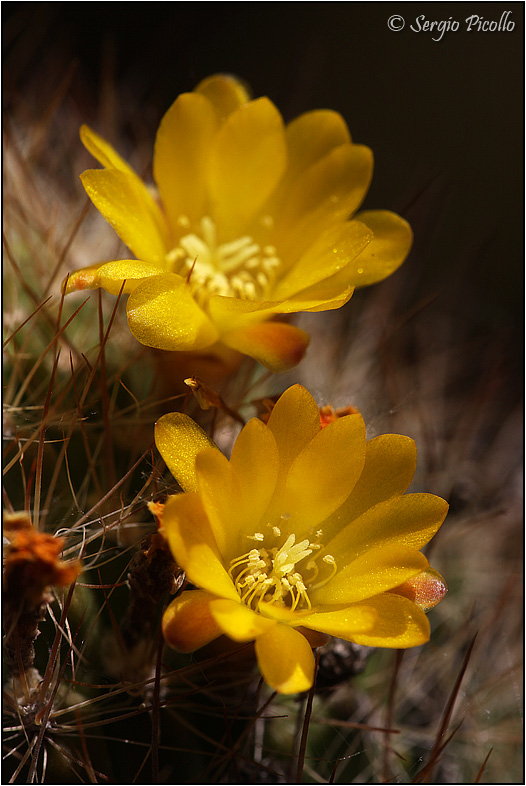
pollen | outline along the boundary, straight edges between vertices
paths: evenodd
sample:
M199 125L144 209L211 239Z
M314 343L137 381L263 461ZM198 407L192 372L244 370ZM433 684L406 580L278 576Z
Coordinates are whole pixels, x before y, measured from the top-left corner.
M260 299L268 297L281 264L276 248L270 244L262 246L248 234L225 243L218 243L216 225L209 216L205 216L200 220L197 230L184 235L179 239L178 245L167 254L167 260L173 270L189 280L195 297L201 298L216 294L250 300ZM190 221L186 215L180 215L176 223L183 231L191 228Z

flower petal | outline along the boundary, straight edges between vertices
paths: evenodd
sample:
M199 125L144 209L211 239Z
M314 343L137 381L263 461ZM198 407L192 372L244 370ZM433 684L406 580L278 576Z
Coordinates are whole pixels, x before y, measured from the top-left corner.
M427 611L437 605L445 596L447 592L447 585L440 573L432 568L427 568L426 570L409 580L391 590L392 592L408 598L419 606L423 611Z
M104 167L108 169L116 169L136 177L137 176L133 169L118 153L107 141L88 126L83 124L80 129L80 138L84 146L93 157Z
M373 160L371 150L365 146L346 144L334 149L302 174L290 189L276 228L276 245L280 250L282 258L296 258L298 248L305 249L315 240L328 225L342 221L355 211L363 200L372 176Z
M185 216L193 226L207 211L207 200L206 181L210 151L219 126L214 110L205 96L194 93L186 93L179 96L162 118L156 137L154 150L153 173L174 234L180 234L182 228L178 220Z
M309 588L309 595L313 604L331 604L352 603L372 597L401 584L427 568L429 564L424 555L414 549L393 544L382 545L367 550L351 562L345 565L345 557L341 558L336 552L336 561L339 569L335 576L326 584L318 589Z
M210 609L210 604L217 597L203 590L189 590L182 593L170 603L163 614L162 627L164 637L169 646L183 653L189 653L201 648L223 633L215 620Z
M211 447L218 450L216 445L197 424L188 416L182 413L169 413L161 417L155 424L155 438L156 446L170 471L181 487L186 491L197 492L198 486L195 464L198 453L203 450Z
M300 328L285 323L275 322L264 322L257 324L249 325L229 332L223 335L221 340L228 346L255 359L275 374L286 371L299 363L303 357L310 340L308 334Z
M224 74L217 74L204 79L197 86L194 90L194 93L202 94L210 101L219 120L224 121L228 115L250 100L250 96L246 86L238 79L232 75Z
M252 418L244 427L238 436L232 450L230 462L239 481L240 493L238 505L241 512L239 536L253 535L257 529L257 525L262 519L273 495L277 483L279 464L279 456L276 442L271 430L259 418ZM244 552L240 541L238 554Z
M289 123L286 128L286 139L289 153L286 180L290 182L302 172L321 159L334 148L351 142L350 134L344 119L339 113L331 110L315 110L303 114Z
M306 691L312 686L314 675L314 657L310 646L306 638L300 633L287 625L277 624L266 633L256 638L255 649L261 672L266 682L279 693L288 694Z
M291 464L285 483L284 496L290 518L290 528L299 538L302 532L316 526L326 519L346 499L362 472L366 450L366 439L365 426L361 415L353 414L338 419L318 432Z
M219 242L230 241L245 234L247 225L267 199L277 184L286 166L286 148L282 118L275 106L265 97L243 105L230 114L220 129L210 156L209 183L213 217L221 235Z
M279 281L273 291L273 295L276 299L287 298L306 289L329 277L343 268L351 270L351 260L360 260L360 266L364 250L373 238L372 232L363 224L358 221L353 221L333 226L326 230L318 237L281 281ZM355 285L358 278L349 276L347 286Z
M398 215L389 211L376 210L363 212L357 215L356 219L371 229L374 234L372 241L362 252L348 271L352 276L348 280L357 287L361 287L376 283L391 275L400 266L407 256L411 248L413 236L412 231L408 223Z
M367 441L365 461L362 473L349 497L324 524L323 529L327 540L349 523L377 504L395 496L401 496L407 489L413 477L416 467L417 455L415 442L407 436L388 434L379 436Z
M193 297L190 289L183 278L175 274L166 273L144 280L131 294L127 304L128 323L131 331L140 342L148 346L166 350L193 350L202 349L215 343L218 337L217 330Z
M377 617L375 609L355 605L351 605L341 609L316 612L301 618L301 625L317 631L348 640L352 640L355 633L369 632Z
M382 545L397 547L405 546L417 550L421 549L437 531L447 514L448 504L441 498L431 494L421 493L393 497L372 507L346 526L330 541L325 543L325 553L340 556L338 563L347 564L372 548Z
M80 176L83 185L90 199L123 241L139 259L154 263L162 263L170 247L168 232L163 214L144 184L136 174L115 169L87 170Z
M269 631L278 624L273 620L263 617L242 603L223 599L216 599L211 602L210 610L214 619L222 632L234 640L240 642L253 640Z
M318 284L308 289L309 297L303 297L304 292L293 296L287 300L257 301L244 300L239 298L220 296L211 296L207 307L211 317L221 333L225 334L252 324L258 324L278 314L293 313L303 311L312 311L329 310L341 307L349 300L353 292L352 288L340 289L335 293L331 292L328 299L319 296Z
M360 645L376 647L403 648L418 646L427 642L430 636L430 630L429 623L425 614L418 606L406 598L389 593L385 593L374 598L370 598L362 604L356 604L360 608L372 609L378 613L370 632L353 634L352 641Z
M197 456L195 464L199 493L219 549L225 563L229 563L238 542L240 525L244 522L244 510L240 510L238 503L240 496L239 483L232 466L226 457L214 447L203 449Z
M99 263L79 270L70 275L67 282L66 294L74 290L101 288L114 295L118 295L121 291L126 294L131 293L143 279L153 276L163 275L164 269L157 264L131 259L124 259Z
M163 527L172 552L177 562L185 571L189 580L195 585L220 597L230 598L239 602L239 596L229 575L223 566L217 545L199 496L193 492L169 497L163 512Z
M286 477L290 465L294 459L321 430L319 410L315 400L303 386L296 384L286 390L280 397L271 412L267 425L269 429L274 435L278 449L280 462L279 473L280 478Z

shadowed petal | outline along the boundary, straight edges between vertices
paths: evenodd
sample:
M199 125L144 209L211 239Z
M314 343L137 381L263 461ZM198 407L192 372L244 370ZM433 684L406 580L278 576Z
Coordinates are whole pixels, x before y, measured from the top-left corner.
M163 614L162 627L164 638L170 646L180 652L187 653L192 652L204 646L219 636L222 632L210 610L210 603L217 597L201 589L184 592L172 601Z
M260 669L265 680L269 685L280 693L287 694L306 691L312 686L314 675L314 657L310 645L305 637L300 633L287 625L277 624L266 633L256 638L255 649Z
M357 608L365 608L375 611L377 615L370 631L366 633L357 633L352 635L352 641L360 645L376 647L403 648L418 646L427 642L430 636L430 628L428 620L425 614L417 605L406 598L389 593L385 593L374 598L370 598L362 604L357 604Z

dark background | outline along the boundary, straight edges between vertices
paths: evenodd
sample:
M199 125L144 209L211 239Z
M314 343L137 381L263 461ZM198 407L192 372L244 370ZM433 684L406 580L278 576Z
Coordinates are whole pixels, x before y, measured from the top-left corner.
M375 176L364 207L393 209L409 219L415 232L415 245L407 266L411 283L407 307L430 295L440 295L442 309L462 313L475 332L501 333L519 351L522 334L523 270L523 74L524 8L522 3L371 3L367 2L129 3L3 3L4 103L8 113L18 101L37 101L54 89L73 64L74 74L68 86L69 100L76 102L83 119L111 137L112 127L125 132L129 104L138 106L142 128L130 124L130 138L139 133L152 141L159 119L180 91L191 90L200 79L219 70L235 73L250 83L254 96L268 94L288 120L308 109L327 107L343 113L355 141L369 145L375 153ZM467 32L465 19L474 13L497 22L507 10L516 26L512 32ZM461 30L446 32L439 42L437 32L414 32L409 28L422 13L429 20L458 20ZM401 32L391 32L386 23L392 14L402 15L407 23Z

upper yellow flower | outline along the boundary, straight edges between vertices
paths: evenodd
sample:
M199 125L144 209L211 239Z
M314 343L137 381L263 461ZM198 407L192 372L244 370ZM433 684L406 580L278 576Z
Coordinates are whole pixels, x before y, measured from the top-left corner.
M389 211L370 211L359 214L359 220L346 220L360 205L371 181L373 160L370 148L352 143L345 121L337 112L322 110L305 113L285 127L280 113L267 97L251 100L242 84L231 76L219 75L204 79L193 92L180 95L162 119L155 142L153 172L161 203L110 145L85 125L81 130L81 141L105 169L88 170L80 177L91 200L137 258L98 263L71 274L65 291L101 287L114 294L130 293L127 308L130 330L142 344L166 350L200 350L219 342L256 359L276 372L298 363L308 343L307 333L291 325L267 321L277 314L338 308L349 300L355 287L369 285L386 277L400 265L409 251L412 237L408 223Z
M416 449L413 440L399 435L383 435L366 442L365 427L360 414L345 415L322 428L316 402L304 388L296 384L279 398L266 424L254 418L239 433L229 462L190 417L177 413L165 415L156 423L156 446L186 493L169 498L163 513L164 531L176 560L198 590L185 591L170 604L163 617L163 632L168 643L180 651L194 651L223 633L238 642L255 640L255 650L264 679L278 692L291 693L308 689L313 682L314 662L311 645L317 646L316 632L333 635L365 645L404 648L422 644L429 639L429 625L423 610L437 603L446 592L444 582L420 552L442 523L448 508L446 501L430 494L405 494L416 467Z

